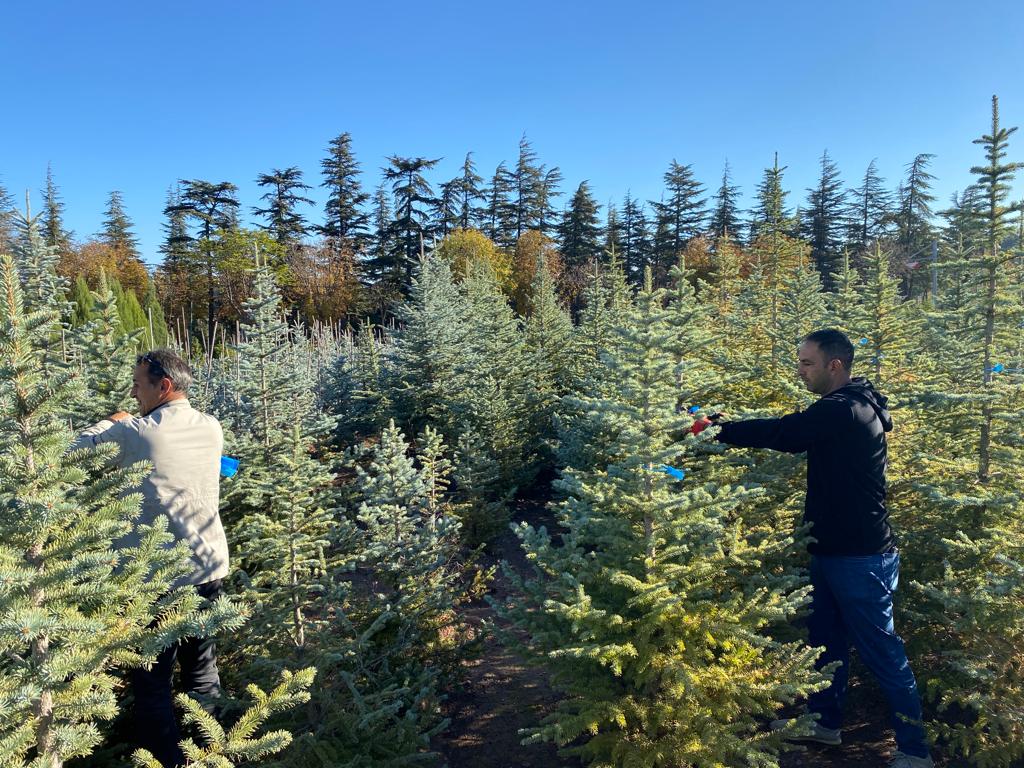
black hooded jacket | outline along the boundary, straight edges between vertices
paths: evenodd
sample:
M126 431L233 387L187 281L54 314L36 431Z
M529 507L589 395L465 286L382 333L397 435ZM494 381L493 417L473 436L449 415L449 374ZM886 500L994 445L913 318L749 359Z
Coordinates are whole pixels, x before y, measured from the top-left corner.
M849 384L823 397L805 410L776 419L760 419L722 423L717 439L728 444L743 447L766 448L793 453L807 452L808 460L805 520L812 523L811 535L817 540L808 547L813 554L853 556L890 552L894 544L886 507L885 473L887 461L886 433L892 430L892 420L886 408L887 398L879 394L866 379L856 378Z

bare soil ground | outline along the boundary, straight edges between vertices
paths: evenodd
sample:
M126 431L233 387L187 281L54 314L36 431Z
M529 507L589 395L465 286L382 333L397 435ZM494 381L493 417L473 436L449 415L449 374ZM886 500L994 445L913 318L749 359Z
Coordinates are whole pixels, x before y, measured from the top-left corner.
M479 657L466 662L464 687L450 695L445 710L452 724L434 745L448 768L581 768L577 760L560 758L552 745L522 745L518 730L536 724L555 704L559 695L550 688L544 671L525 665L513 650L504 647L490 634ZM879 688L854 660L842 747L810 746L782 757L782 768L871 768L885 766L895 746L886 707ZM508 530L492 546L487 557L494 563L505 560L521 573L528 567L516 537ZM522 500L514 511L513 519L553 527L553 519L540 500ZM494 622L496 618L486 602L470 608L470 620ZM492 594L499 599L512 587L499 571L492 585ZM964 768L962 763L937 759L935 764L944 768Z

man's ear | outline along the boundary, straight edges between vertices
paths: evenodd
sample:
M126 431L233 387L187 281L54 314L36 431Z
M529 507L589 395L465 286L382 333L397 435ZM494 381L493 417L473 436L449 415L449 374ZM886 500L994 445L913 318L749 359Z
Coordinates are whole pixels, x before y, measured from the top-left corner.
M160 382L160 393L161 397L166 396L172 392L174 388L172 381L168 377L163 377Z

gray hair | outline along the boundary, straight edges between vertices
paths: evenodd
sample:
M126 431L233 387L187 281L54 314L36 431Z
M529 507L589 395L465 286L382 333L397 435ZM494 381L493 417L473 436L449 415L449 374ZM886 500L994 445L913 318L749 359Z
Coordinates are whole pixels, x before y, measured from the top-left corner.
M152 384L156 384L163 378L168 378L176 391L186 395L193 380L192 370L186 361L173 351L166 349L156 349L137 356L136 365L146 365L149 378Z

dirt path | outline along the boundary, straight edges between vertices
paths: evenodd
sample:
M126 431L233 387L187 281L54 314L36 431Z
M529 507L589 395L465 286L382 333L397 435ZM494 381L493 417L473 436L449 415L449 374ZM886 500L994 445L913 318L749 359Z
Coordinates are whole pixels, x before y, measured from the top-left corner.
M578 761L559 758L554 747L548 744L523 746L518 730L535 724L550 711L559 696L550 688L544 671L524 665L520 659L491 635L487 639L480 657L465 663L466 677L464 686L449 697L446 709L452 724L434 745L449 768L581 768ZM840 748L809 746L804 751L785 754L781 762L782 768L872 768L886 766L889 754L895 748L880 691L871 679L867 679L854 663L846 722L843 733L844 746ZM528 567L516 537L508 531L495 542L489 555L495 562L505 560L521 573ZM552 527L552 519L539 500L523 500L514 511L513 519ZM483 602L471 608L469 615L473 621L496 621L493 611ZM492 595L499 599L508 593L509 584L499 573L492 586ZM937 760L936 765L945 768L962 768L962 764Z

